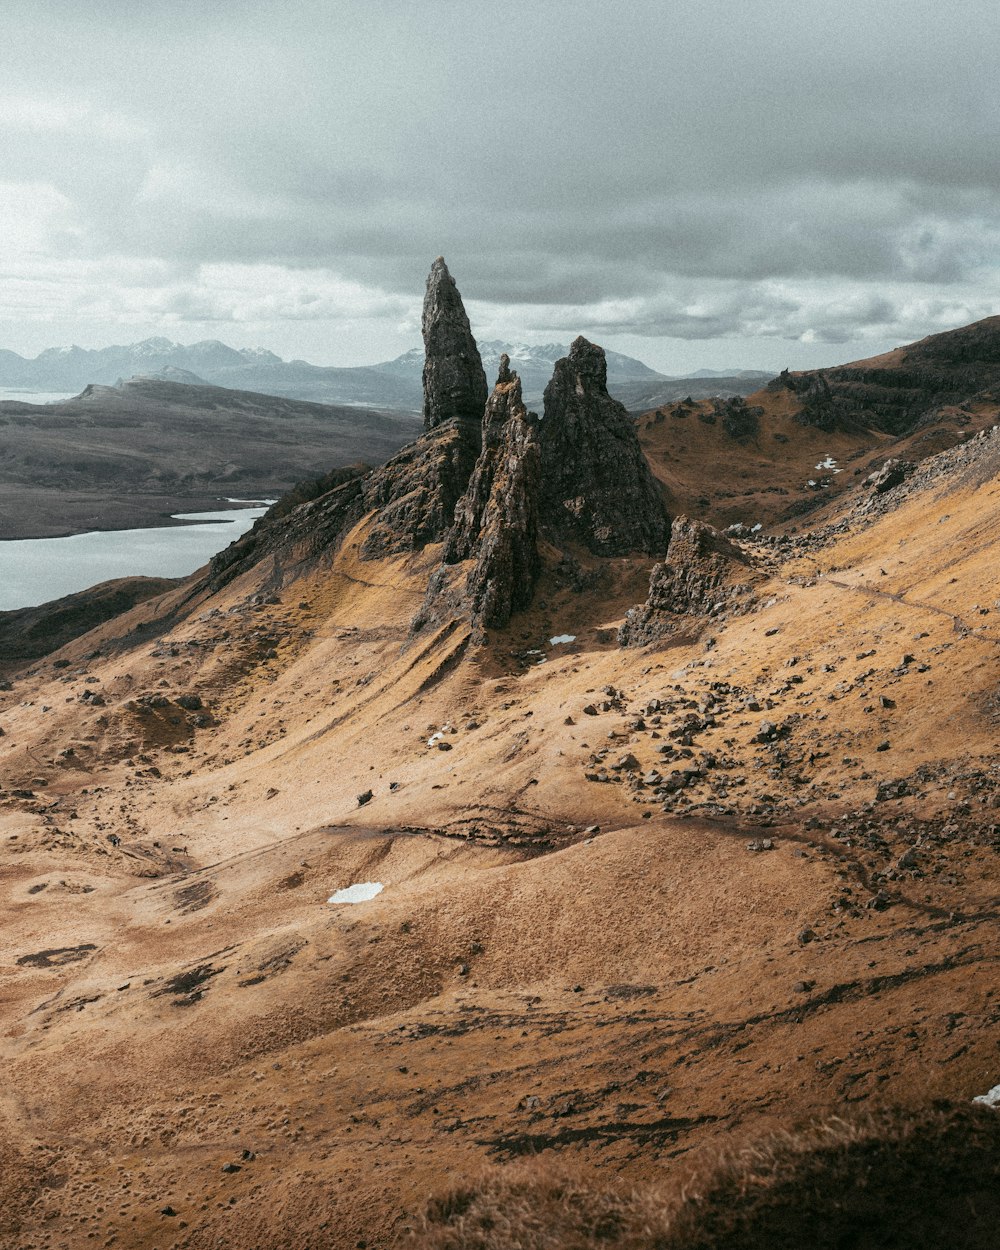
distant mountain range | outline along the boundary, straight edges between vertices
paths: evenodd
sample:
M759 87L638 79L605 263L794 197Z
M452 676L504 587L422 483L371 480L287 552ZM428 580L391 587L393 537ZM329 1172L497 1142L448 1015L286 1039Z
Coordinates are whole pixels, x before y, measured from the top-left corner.
M0 349L0 387L73 392L92 384L113 385L124 378L145 377L193 385L206 384L314 402L419 413L422 402L423 349L415 348L390 361L368 366L340 367L314 365L302 360L286 361L266 348L235 349L215 339L184 346L161 336L133 344L89 350L74 346L47 349L33 359ZM686 396L749 394L771 375L738 370L728 375L706 370L682 379L666 377L634 358L609 350L607 356L609 390L632 410L642 410ZM538 409L555 361L569 353L564 344L531 345L490 340L479 344L489 382L495 378L502 352L509 355L512 368L520 374L526 403Z

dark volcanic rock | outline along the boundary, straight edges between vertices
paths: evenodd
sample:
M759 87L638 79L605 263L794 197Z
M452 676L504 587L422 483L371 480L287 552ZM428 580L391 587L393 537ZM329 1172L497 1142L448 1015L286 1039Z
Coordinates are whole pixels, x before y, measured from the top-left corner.
M914 472L917 466L912 462L890 457L880 469L870 475L866 480L866 484L877 494L882 494L901 484L909 476Z
M419 548L442 539L452 523L455 506L467 487L481 447L481 426L487 395L487 383L479 354L459 292L442 258L436 259L428 277L422 321L426 357L423 374L425 435L396 455L368 480L364 493L366 508L378 513L360 550L361 559L374 559Z
M720 421L727 435L737 441L746 441L756 438L759 432L759 419L763 412L761 407L748 405L744 398L737 396L724 399L713 399L713 416Z
M537 545L541 458L537 417L523 407L520 378L509 370L509 359L503 355L497 384L488 402L483 422L482 449L467 489L455 508L455 523L445 543L442 569L432 578L424 606L414 622L414 631L439 618L443 609L467 611L475 629L504 627L514 611L530 603L540 565ZM471 560L475 561L462 582L447 567Z
M246 534L212 558L206 583L214 592L268 558L273 560L275 583L280 582L283 572L324 553L333 554L347 532L364 514L363 488L367 466L358 465L332 472L314 483L301 483L290 496L278 501ZM328 488L313 498L312 486ZM295 503L296 496L304 502Z
M430 431L452 418L481 422L488 392L487 381L480 356L459 292L443 258L439 257L434 262L428 277L422 316L422 332L425 350L423 377L424 398L423 411L425 430Z
M883 357L814 372L795 374L785 371L769 385L769 390L788 389L803 401L799 421L825 429L865 426L896 434L905 434L936 418L940 409L979 396L994 402L1000 393L1000 317L992 317L958 329L937 334Z
M579 540L597 555L621 555L631 551L662 552L667 540L669 522L659 490L641 450L634 422L622 404L608 395L604 350L579 336L572 345L569 356L557 362L544 396L544 418L541 429L543 493L541 517L556 537Z
M502 357L499 379L484 416L483 449L467 493L456 510L456 522L446 548L445 559L450 562L475 556L476 562L467 582L466 595L474 621L495 629L506 624L512 612L530 603L540 566L537 544L541 455L537 416L526 411L521 399L520 378L509 372L506 356Z
M752 582L756 580L750 558L738 547L710 526L683 516L674 520L665 562L653 568L647 602L630 610L619 632L619 643L623 646L639 646L656 640L671 631L678 615L712 613L727 607L751 605Z
M366 510L375 510L377 514L359 552L363 560L377 559L391 554L420 549L426 544L441 541L452 523L455 507L467 486L479 453L479 426L463 420L456 420L437 427L405 448L372 475L365 484L364 495Z

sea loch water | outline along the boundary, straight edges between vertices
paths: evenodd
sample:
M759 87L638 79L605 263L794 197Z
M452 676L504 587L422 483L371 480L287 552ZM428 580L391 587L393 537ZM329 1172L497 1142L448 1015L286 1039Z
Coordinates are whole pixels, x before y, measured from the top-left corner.
M84 533L70 537L0 541L0 611L40 604L114 578L138 575L181 578L195 571L209 559L252 527L253 521L266 511L266 505L199 513L175 514L176 518L199 523L182 526Z

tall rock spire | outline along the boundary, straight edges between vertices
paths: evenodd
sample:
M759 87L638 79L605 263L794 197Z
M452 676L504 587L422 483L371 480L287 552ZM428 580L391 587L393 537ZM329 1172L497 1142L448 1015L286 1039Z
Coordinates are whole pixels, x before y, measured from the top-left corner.
M556 362L552 379L544 391L544 418L541 425L543 521L555 536L582 542L595 554L611 556L637 551L660 555L667 545L670 527L660 492L642 452L635 426L624 406L607 393L607 365L603 349L578 336L571 346L569 356Z
M375 472L365 484L364 503L375 515L359 553L362 559L376 559L394 553L418 549L444 539L452 523L455 506L468 486L481 446L481 426L488 392L485 373L460 295L442 256L433 262L428 278L422 318L425 359L423 374L423 412L425 433Z
M531 601L541 564L537 543L541 460L537 417L524 408L518 374L510 372L508 356L503 355L497 384L487 403L483 421L483 446L467 489L455 507L454 524L445 541L441 567L431 580L424 605L413 624L414 632L454 611L467 614L476 633L506 626L513 612L527 606ZM463 573L452 567L471 561Z
M427 281L422 317L422 332L425 350L425 362L423 372L423 414L425 430L430 431L451 418L463 418L479 423L482 419L488 393L487 381L480 356L460 294L443 258L439 256L433 263Z
M456 507L454 524L447 540L443 557L446 564L476 558L465 591L475 619L490 627L504 626L513 611L530 603L540 566L537 544L539 487L541 466L537 418L523 407L520 378L509 370L509 358L503 355L496 387L488 400L483 423L483 449L465 494Z

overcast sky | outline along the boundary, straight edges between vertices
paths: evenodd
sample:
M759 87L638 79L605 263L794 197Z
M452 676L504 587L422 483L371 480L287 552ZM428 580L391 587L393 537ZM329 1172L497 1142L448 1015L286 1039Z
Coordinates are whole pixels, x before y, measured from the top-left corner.
M464 295L477 337L568 341L578 332L670 372L735 365L773 369L839 363L1000 311L1000 9L995 0L682 0L508 0L497 4L463 0L4 0L0 80L0 346L31 355L52 344L102 346L161 333L185 343L208 337L328 364L366 363L394 356L419 342L419 307L429 263L443 253Z

